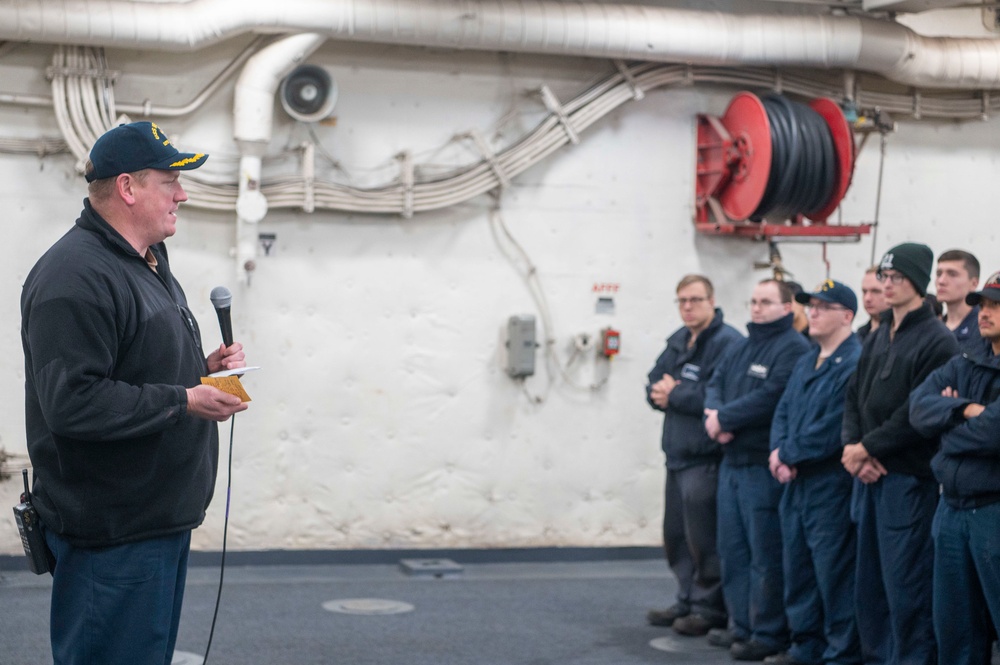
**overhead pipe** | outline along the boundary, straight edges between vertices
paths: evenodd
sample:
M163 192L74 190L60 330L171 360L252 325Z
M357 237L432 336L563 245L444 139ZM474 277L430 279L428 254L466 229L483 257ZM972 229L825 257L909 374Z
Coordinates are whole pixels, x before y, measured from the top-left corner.
M256 267L258 241L256 227L268 211L268 202L261 190L262 159L272 138L273 116L276 93L283 79L312 54L326 39L325 35L310 33L291 36L280 40L264 48L248 59L236 83L234 91L234 137L241 154L238 178L236 241L235 249L238 279L246 282Z
M246 48L230 62L190 101L182 106L170 106L160 105L154 106L148 99L140 104L133 104L117 102L116 107L120 112L145 117L155 116L162 117L176 117L188 115L198 109L220 88L222 84L260 48L267 37L259 36L248 44Z
M993 39L924 37L895 22L859 16L753 14L749 15L620 4L519 0L470 0L446 2L423 0L286 0L276 3L251 3L233 12L231 0L193 0L183 3L144 3L121 0L10 0L0 3L0 40L7 40L182 51L194 51L248 32L279 33L317 32L336 39L380 43L729 66L760 65L855 69L878 73L892 80L919 87L962 89L1000 89L1000 41Z

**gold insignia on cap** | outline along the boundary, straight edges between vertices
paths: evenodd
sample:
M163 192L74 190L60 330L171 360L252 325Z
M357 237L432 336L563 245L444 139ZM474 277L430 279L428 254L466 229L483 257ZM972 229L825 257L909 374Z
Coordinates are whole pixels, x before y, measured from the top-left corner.
M204 157L204 153L199 153L192 156L178 161L170 164L168 168L179 168L198 161L203 157Z

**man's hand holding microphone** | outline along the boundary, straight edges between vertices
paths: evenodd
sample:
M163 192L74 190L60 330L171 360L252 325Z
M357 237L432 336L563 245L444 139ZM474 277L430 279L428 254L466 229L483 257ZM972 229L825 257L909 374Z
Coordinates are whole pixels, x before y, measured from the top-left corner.
M223 342L218 349L212 352L206 359L209 373L246 367L245 356L242 344L232 340L231 312L231 292L225 287L220 286L212 290L211 299L219 319ZM188 402L187 409L188 413L197 417L222 422L230 418L233 414L246 410L249 406L238 397L208 385L199 385L186 389Z

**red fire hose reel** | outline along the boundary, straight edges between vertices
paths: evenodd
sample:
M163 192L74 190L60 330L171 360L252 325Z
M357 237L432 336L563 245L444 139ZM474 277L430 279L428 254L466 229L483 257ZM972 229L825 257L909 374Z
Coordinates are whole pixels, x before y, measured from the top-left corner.
M717 235L735 235L766 239L777 236L791 236L825 238L856 238L870 231L871 225L829 225L827 220L840 204L851 182L856 151L851 127L838 104L829 98L814 99L807 104L822 118L829 130L835 155L836 174L829 199L817 209L806 214L797 214L787 220L748 221L760 205L772 174L772 131L765 106L757 96L749 92L740 92L732 100L722 118L699 114L697 132L696 227L699 232Z

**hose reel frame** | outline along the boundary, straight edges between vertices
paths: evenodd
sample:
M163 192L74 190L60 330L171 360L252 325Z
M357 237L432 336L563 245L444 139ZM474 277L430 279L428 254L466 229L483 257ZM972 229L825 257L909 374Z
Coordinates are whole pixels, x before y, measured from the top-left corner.
M764 103L753 92L743 91L735 95L721 118L703 114L697 115L697 159L695 185L696 201L695 226L699 232L715 235L733 235L763 239L779 236L796 236L802 238L824 238L857 239L870 232L871 224L848 225L828 224L828 220L843 199L851 183L857 151L851 127L839 105L830 98L814 98L807 105L825 121L834 146L837 174L830 198L816 210L805 215L800 213L787 220L750 222L750 218L761 202L767 188L773 158L772 133Z

